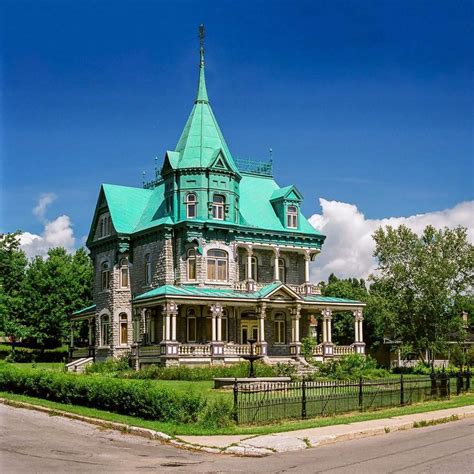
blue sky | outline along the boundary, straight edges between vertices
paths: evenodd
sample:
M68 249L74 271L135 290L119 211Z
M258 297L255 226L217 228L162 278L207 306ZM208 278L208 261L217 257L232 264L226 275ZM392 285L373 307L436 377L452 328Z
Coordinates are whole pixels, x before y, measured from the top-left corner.
M165 151L175 146L191 108L196 91L198 58L197 26L203 21L206 26L206 62L208 91L214 111L234 156L268 159L268 149L272 147L277 181L282 185L295 183L305 196L304 211L308 215L320 212L319 197L355 204L370 219L418 214L446 209L473 198L473 2L419 1L223 1L219 2L151 1L5 1L0 1L1 105L1 198L0 231L23 230L41 234L45 223L31 212L42 193L54 193L58 198L47 208L47 220L65 213L72 221L76 240L87 234L101 182L140 186L142 170L151 174L155 154L161 161Z

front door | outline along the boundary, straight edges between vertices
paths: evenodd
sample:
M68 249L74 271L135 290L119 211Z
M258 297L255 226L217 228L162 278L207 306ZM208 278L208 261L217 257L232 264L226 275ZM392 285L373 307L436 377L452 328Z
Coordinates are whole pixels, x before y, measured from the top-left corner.
M247 344L249 339L258 340L258 324L256 320L241 320L241 344Z

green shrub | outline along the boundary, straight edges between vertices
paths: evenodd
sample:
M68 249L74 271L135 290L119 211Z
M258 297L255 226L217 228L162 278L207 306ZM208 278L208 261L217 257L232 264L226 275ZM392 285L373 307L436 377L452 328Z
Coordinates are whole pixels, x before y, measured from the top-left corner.
M301 346L301 353L307 362L312 363L314 362L313 351L317 344L316 339L313 337L304 337L301 341L302 345Z
M118 413L154 420L179 423L195 423L199 420L205 421L205 413L213 417L209 423L222 424L231 422L224 419L229 411L227 405L218 406L208 405L208 401L199 394L190 392L184 393L158 387L146 380L124 380L108 377L77 375L58 372L12 366L8 364L1 364L0 369L0 389L6 391L47 399L63 403L73 404L96 408Z
M220 398L220 399L209 401L201 412L198 420L200 425L206 428L212 429L219 428L224 428L229 426L233 423L232 419L233 415L233 405L227 400Z
M54 349L46 349L42 351L39 349L20 346L15 346L13 351L11 345L3 344L0 347L0 360L5 360L9 362L31 363L34 362L47 362L51 363L60 362L65 362L68 358L68 348L64 346Z
M94 363L87 366L85 370L87 374L95 374L110 375L117 376L119 372L129 371L131 368L131 354L125 354L115 359L111 358L104 361Z
M369 356L363 356L356 354L352 354L323 363L317 365L319 369L314 378L320 378L320 377L332 379L347 380L362 378L381 378L386 377L390 374L387 370L377 367L376 361Z

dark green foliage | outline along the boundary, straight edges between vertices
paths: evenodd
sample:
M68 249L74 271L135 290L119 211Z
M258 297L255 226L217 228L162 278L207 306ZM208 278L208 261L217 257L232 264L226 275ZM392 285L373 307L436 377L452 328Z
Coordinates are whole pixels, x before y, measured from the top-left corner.
M0 390L53 400L59 402L97 408L141 418L167 422L182 423L196 423L199 419L203 419L203 413L211 414L216 422L223 424L227 408L206 407L208 402L198 393L180 393L154 386L150 381L132 380L124 380L106 377L91 377L44 370L20 368L3 363L0 367ZM207 422L213 424L212 419Z
M316 347L317 343L316 339L308 336L309 337L304 337L301 341L301 354L307 362L311 363L314 361L313 352L314 348Z
M365 379L372 379L381 378L389 376L389 371L377 367L376 361L368 356L361 356L357 354L352 354L323 363L319 363L318 366L319 370L314 376L315 379L322 378L327 378L339 380L347 380L358 379L361 377Z
M224 428L233 424L233 406L231 402L223 398L209 401L199 415L198 421L200 425L206 428Z
M43 351L39 349L34 349L26 347L18 346L17 345L13 351L11 345L0 345L0 360L4 359L10 362L23 362L27 363L36 362L65 362L68 358L68 351L67 347L61 347L54 349L47 349Z
M208 381L212 380L216 377L247 377L249 372L248 363L241 363L230 366L200 367L188 367L184 366L174 367L164 367L156 365L151 365L138 371L128 370L123 366L120 360L110 360L93 364L87 367L86 372L90 374L94 373L109 374L120 378L139 379L171 380L194 381ZM288 371L288 367L273 367L256 362L255 366L257 376L264 377L271 377L280 375L283 372Z

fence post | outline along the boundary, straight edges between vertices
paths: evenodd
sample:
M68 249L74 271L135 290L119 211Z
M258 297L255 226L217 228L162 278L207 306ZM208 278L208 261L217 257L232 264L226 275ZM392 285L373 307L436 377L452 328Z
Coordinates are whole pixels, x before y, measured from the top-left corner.
M457 374L456 392L458 396L462 392L463 386L463 378L462 371L461 368Z
M470 383L471 373L468 365L466 372L465 371L466 381L465 388L467 393L470 389Z
M401 373L400 376L400 405L403 406L404 404L404 382L403 373Z
M306 382L305 378L303 378L301 387L302 389L302 410L301 415L302 419L306 419L307 415L306 406Z
M362 412L363 408L363 380L361 376L359 379L359 408Z
M449 390L448 378L447 374L444 369L444 366L443 369L440 375L440 397L443 398L448 397L448 388Z
M238 423L238 388L237 379L235 379L233 389L234 398L233 415L234 420L237 425Z
M431 396L436 397L437 393L437 381L436 374L434 370L434 368L432 368L432 370L430 374L431 384Z

